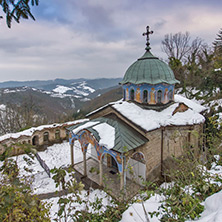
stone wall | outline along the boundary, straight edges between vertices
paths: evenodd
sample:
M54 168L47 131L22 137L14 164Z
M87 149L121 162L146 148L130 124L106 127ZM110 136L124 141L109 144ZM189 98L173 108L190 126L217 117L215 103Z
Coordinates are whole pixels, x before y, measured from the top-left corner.
M29 130L23 131L27 133L23 133L25 134L30 134L28 135L23 135L22 136L23 132L16 133L14 134L10 134L6 135L4 140L4 136L1 137L0 146L0 156L5 150L6 145L8 147L12 146L13 147L13 151L12 155L24 154L24 148L23 150L22 144L28 144L40 151L41 150L48 148L46 147L55 143L60 143L64 140L67 139L67 133L66 128L79 123L78 121L74 122L71 122L68 125L67 123L61 124L55 124L44 127L37 127L36 130L30 129L29 133L26 132Z
M159 179L163 172L160 172L165 170L164 165L164 161L170 158L175 157L179 157L187 151L187 149L192 150L197 159L201 152L201 138L203 126L201 125L185 126L178 126L161 128L147 133L146 136L149 140L146 144L130 152L127 158L127 161L131 157L133 153L137 152L141 152L144 154L146 163L146 179L153 181Z

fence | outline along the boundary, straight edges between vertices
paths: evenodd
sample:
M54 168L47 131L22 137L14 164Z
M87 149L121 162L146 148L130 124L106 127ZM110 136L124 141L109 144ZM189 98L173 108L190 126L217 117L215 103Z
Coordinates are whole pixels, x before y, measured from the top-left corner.
M38 160L40 164L45 171L48 175L50 178L50 170L48 166L46 164L44 160L43 161L37 152L35 155L37 160Z

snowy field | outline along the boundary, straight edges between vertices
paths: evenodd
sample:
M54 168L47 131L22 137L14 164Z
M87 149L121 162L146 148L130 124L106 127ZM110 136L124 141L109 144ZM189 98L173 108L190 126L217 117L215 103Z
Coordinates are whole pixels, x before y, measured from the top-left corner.
M39 163L35 157L34 160L33 160L26 155L20 155L20 156L13 158L17 158L18 165L21 171L21 173L27 175L27 171L24 171L24 167L26 167L33 170L33 172L29 174L34 175L33 188L35 194L41 194L45 193L54 192L58 190L55 186L54 181L53 179L48 177L48 176ZM39 156L44 160L49 169L53 169L54 167L58 168L62 166L66 167L70 164L71 160L70 153L70 147L68 142L63 142L65 143L57 144L52 145L54 146L50 146L43 152L38 152ZM75 153L74 157L75 163L79 162L83 160L83 157L82 152L80 148L80 145L77 141L75 144ZM30 166L29 167L24 159L24 156L29 159L34 163Z
M25 161L24 161L23 157L28 155L21 155L16 157L18 162L19 168L21 169L21 173L25 173L27 175L23 168L25 166L34 171L30 174L34 175L33 188L35 194L42 194L52 192L58 190L55 186L53 179L49 178L42 168L39 163L36 159L32 160L33 164L29 167ZM68 142L65 142L61 144L56 144L47 148L44 152L39 152L40 157L43 159L50 169L57 167L66 166L70 165L70 147ZM206 207L200 218L198 222L222 222L222 191L221 191L207 198L203 204ZM146 221L142 203L138 202L131 205L123 214L121 222L141 222ZM99 211L103 211L107 205L110 205L111 198L107 196L106 192L99 190L90 190L90 192L83 190L80 196L85 200L87 197L87 202L93 202L97 197L102 199L103 208ZM157 211L163 200L164 202L164 197L156 194L146 201L144 203L145 210L148 212ZM75 163L79 162L83 160L83 155L78 142L75 142L74 157ZM57 205L58 198L52 198L46 201L52 203L51 212L51 218L55 218L55 215L58 210L58 203ZM222 166L218 166L216 163L212 163L212 168L208 171L212 174L217 174L222 178ZM76 204L76 210L85 209L86 207L84 204L80 205ZM158 222L159 220L155 215L152 219L149 215L150 222ZM90 212L92 210L89 208Z

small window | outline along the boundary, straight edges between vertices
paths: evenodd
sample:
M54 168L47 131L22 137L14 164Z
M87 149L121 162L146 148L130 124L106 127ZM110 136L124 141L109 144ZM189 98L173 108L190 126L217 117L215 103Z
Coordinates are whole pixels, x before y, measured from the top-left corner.
M60 130L56 130L55 135L55 139L58 140L60 139Z
M130 92L130 100L132 100L133 102L134 98L134 89L131 89Z
M173 93L171 89L168 93L169 102L170 101L174 100L173 99Z
M48 132L44 132L43 137L44 142L48 142L49 140L49 133Z
M123 99L125 102L126 98L126 92L124 88L123 90Z
M145 90L143 92L143 103L147 103L148 101L148 92L149 91Z
M157 103L162 103L162 91L160 89L157 93Z

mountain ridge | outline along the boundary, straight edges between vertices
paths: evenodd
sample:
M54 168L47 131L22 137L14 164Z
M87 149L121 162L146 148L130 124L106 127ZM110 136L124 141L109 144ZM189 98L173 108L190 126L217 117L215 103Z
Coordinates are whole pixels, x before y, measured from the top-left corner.
M89 79L85 78L71 79L67 79L57 78L53 80L40 80L20 81L8 81L0 82L0 88L8 88L23 87L27 86L28 87L36 87L40 89L44 89L46 85L61 85L59 84L66 85L70 85L73 83L83 82L84 81L90 85L97 88L106 88L108 87L103 84L107 84L112 86L113 84L117 84L123 79L121 78L103 78Z

